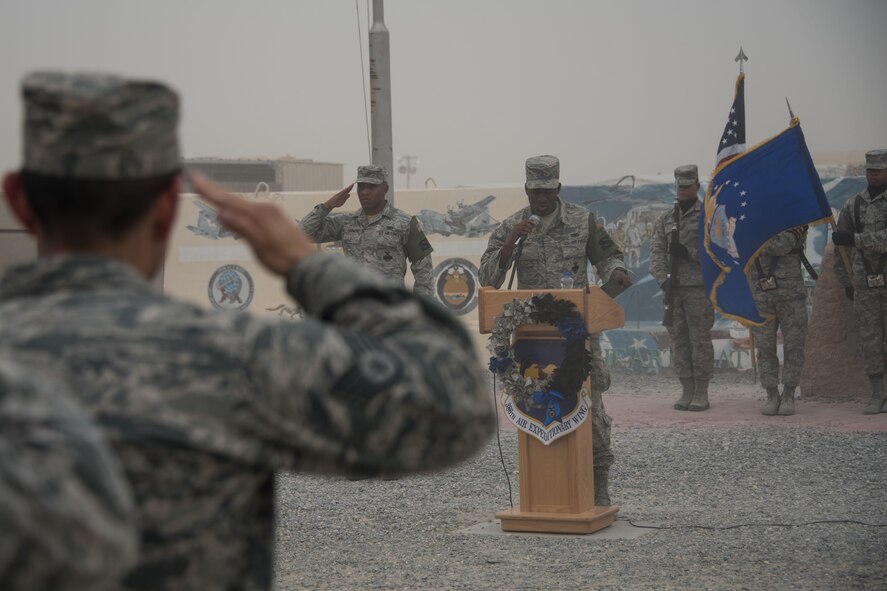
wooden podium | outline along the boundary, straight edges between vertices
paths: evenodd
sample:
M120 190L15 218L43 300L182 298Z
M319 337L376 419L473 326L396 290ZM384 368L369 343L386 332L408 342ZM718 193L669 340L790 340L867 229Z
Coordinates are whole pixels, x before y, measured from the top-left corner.
M587 534L606 528L613 523L618 507L595 507L592 444L592 423L590 414L578 428L546 445L522 430L518 430L519 471L520 475L520 506L495 513L504 531ZM600 288L541 290L500 290L487 287L479 289L479 327L482 334L490 333L497 317L501 315L503 306L515 300L548 293L559 299L571 301L584 319L589 334L622 327L624 323L624 311ZM521 326L516 330L515 341L529 339L561 339L556 327L546 324ZM590 379L582 386L590 392Z

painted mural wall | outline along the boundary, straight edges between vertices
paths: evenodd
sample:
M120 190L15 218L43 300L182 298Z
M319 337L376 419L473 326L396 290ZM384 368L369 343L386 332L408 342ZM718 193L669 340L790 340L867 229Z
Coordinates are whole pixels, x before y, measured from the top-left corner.
M670 365L668 337L661 325L662 294L648 272L650 241L654 219L671 208L675 197L673 183L625 177L613 185L563 186L561 196L594 212L601 224L622 248L634 285L616 299L625 311L625 329L606 332L602 344L609 365L629 371L657 373ZM209 307L231 310L246 310L255 315L299 320L302 312L283 290L282 282L266 273L253 258L248 247L237 236L218 226L214 211L192 195L185 194L165 264L163 282L166 293ZM491 231L499 222L528 204L522 187L426 189L397 191L395 206L419 218L434 249L435 289L438 300L462 319L470 331L477 333L477 268ZM748 332L740 325L718 318L713 333L718 367L746 370L751 367ZM243 197L276 202L296 221L331 196L331 192L256 193ZM865 188L865 177L842 177L823 181L830 203L836 213L846 200ZM808 233L807 257L817 269L828 237L826 226L817 226ZM353 211L359 206L355 194L339 212ZM337 250L338 244L325 244L321 248ZM811 297L815 283L808 278ZM406 281L409 286L413 282L408 270ZM595 280L593 269L589 266L590 279Z
M192 195L183 195L177 223L165 263L164 288L168 294L217 308L247 310L254 314L299 317L279 280L268 275L253 258L248 247L236 235L218 226L214 211ZM503 219L527 204L522 186L491 189L475 188L399 191L396 195L396 207L420 218L434 250L432 257L435 273L435 286L440 301L464 320L469 327L476 330L477 268L491 231ZM330 192L304 192L300 193L260 193L243 196L249 199L269 200L277 203L294 219L299 220L315 206L332 196ZM353 191L352 198L336 213L356 210L359 205ZM338 244L324 244L321 248L340 250ZM412 285L412 275L407 271L406 284Z

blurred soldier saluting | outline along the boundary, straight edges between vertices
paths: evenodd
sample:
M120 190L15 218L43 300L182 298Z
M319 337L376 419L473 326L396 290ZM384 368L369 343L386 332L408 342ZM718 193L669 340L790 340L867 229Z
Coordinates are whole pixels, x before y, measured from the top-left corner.
M310 317L302 323L260 320L245 314L217 313L160 295L146 282L161 266L179 200L178 96L163 84L90 74L35 73L24 80L24 159L22 171L6 174L3 187L12 211L37 238L42 260L10 269L0 279L0 353L12 355L69 385L112 443L132 486L140 514L143 547L138 563L123 580L123 587L143 589L267 589L271 586L274 470L292 470L376 474L438 469L472 455L486 440L494 426L493 411L469 336L457 321L376 273L342 257L317 251L307 236L272 203L241 200L202 177L193 178L196 190L218 210L220 222L245 237L259 261L280 278Z
M526 159L526 191L530 205L507 218L491 234L486 251L482 255L479 277L481 284L498 288L502 286L509 268L515 263L519 289L558 289L564 273L572 273L574 287L583 288L588 285L587 260L592 263L603 280L624 289L631 285L619 248L603 228L599 227L594 214L579 206L562 201L559 197L559 160L555 156L543 155ZM595 505L611 506L608 490L608 473L614 459L610 443L611 418L605 412L601 394L611 386L609 372L602 355L598 333L589 336L591 356L591 388ZM518 241L525 238L520 257L514 262Z
M433 250L424 233L418 219L392 206L386 199L388 189L387 174L383 167L372 165L358 166L356 183L361 209L353 213L330 215L332 210L342 206L349 198L354 182L323 203L316 206L301 221L304 230L315 242L329 242L341 240L345 255L378 270L383 274L402 284L404 279L408 259L414 278L414 292L432 298L433 269L430 255Z
M869 187L844 204L837 223L837 230L833 234L834 245L849 247L853 275L852 282L839 256L834 257L834 269L848 296L852 300L862 345L865 370L870 380L872 392L870 401L864 409L864 414L875 414L887 411L887 398L884 387L884 375L887 368L887 281L884 276L887 271L887 149L869 151L866 155L866 176Z
M668 328L672 349L672 366L682 385L682 395L674 405L677 410L703 411L709 409L708 388L713 372L714 355L710 332L714 321L714 312L703 285L698 248L698 222L701 211L701 204L698 198L699 184L697 165L682 165L674 170L677 198L673 211L666 212L656 220L651 240L650 271L672 306L673 321Z

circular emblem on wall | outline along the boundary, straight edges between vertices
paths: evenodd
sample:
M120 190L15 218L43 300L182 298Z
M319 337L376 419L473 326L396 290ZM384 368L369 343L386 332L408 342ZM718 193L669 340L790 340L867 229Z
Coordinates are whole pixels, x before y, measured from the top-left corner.
M478 282L478 271L474 264L462 258L451 258L441 262L434 270L435 284L435 293L438 300L451 311L458 315L463 315L473 310L477 304Z
M245 310L250 304L254 295L254 284L251 276L245 269L237 265L226 265L217 269L210 278L208 286L208 296L210 301L215 308L229 310Z

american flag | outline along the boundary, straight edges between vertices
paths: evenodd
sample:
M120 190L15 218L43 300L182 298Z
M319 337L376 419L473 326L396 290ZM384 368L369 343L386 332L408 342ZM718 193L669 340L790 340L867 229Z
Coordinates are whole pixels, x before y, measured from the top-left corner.
M745 128L744 85L745 74L740 73L736 80L734 100L729 113L728 119L718 145L717 160L718 165L745 151L746 147Z

